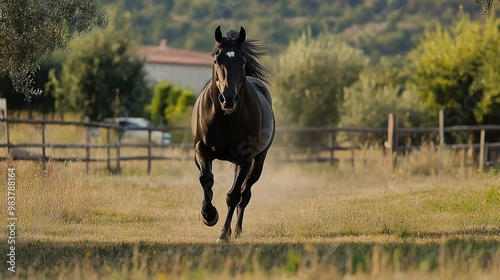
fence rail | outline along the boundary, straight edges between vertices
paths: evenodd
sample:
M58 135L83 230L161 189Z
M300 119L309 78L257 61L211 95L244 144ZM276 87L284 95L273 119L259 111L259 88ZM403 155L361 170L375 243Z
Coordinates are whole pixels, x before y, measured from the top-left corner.
M190 130L188 126L134 128L105 123L38 119L24 119L0 118L0 122L5 126L5 142L0 142L0 148L7 148L7 156L0 158L2 160L12 159L17 160L40 160L44 169L46 161L66 162L70 161L86 163L86 169L89 170L89 162L107 162L107 168L111 170L111 163L116 162L116 170L120 170L120 161L142 160L147 161L147 172L151 173L151 162L161 160L178 160L186 157L158 155L153 155L153 149L174 148L184 148L190 151L193 144L180 143L172 144L156 143L151 140L153 131L169 132ZM486 143L484 135L488 132L500 132L500 125L462 126L444 127L442 120L439 127L398 128L395 114L390 114L388 118L388 127L378 128L339 127L277 128L277 135L291 135L295 134L306 135L313 133L328 135L328 144L312 145L301 147L275 147L276 151L282 148L287 150L286 157L291 153L327 153L326 157L317 156L303 159L301 161L314 161L335 162L335 151L350 151L350 160L354 165L355 151L362 148L354 143L353 134L376 134L381 136L385 141L383 146L387 155L391 158L392 168L396 168L398 153L411 151L420 148L416 146L398 145L398 139L414 134L437 134L437 152L441 152L446 149L479 149L478 167L483 169L488 159L488 150L494 148L500 148L500 143ZM47 143L46 126L55 125L80 127L85 130L85 143ZM41 131L41 142L19 143L13 143L10 134L10 125L24 124L37 126ZM445 133L454 133L456 132L480 133L479 143L457 144L449 145L444 138ZM122 142L121 136L125 131L147 131L147 143L126 143ZM56 157L47 155L47 149L77 149L85 151L85 156ZM105 143L92 143L91 129L105 129ZM147 149L146 155L121 155L121 150L125 148L136 148ZM347 133L349 145L339 145L336 141L334 136L340 133ZM92 156L91 150L106 150L106 156L101 157ZM41 154L33 153L21 149L36 148L41 149ZM293 161L287 157L286 161Z
M153 156L151 152L152 148L165 147L176 147L180 144L167 145L162 143L153 143L151 135L153 131L157 131L166 132L180 130L186 130L188 127L124 127L114 124L95 122L67 121L40 119L22 119L2 118L0 122L4 124L6 139L4 143L0 143L0 148L7 148L8 156L0 157L1 160L13 159L14 160L32 160L41 161L42 166L45 170L45 163L49 160L59 162L85 162L87 171L88 171L90 162L108 162L108 169L111 169L111 162L115 160L118 172L120 168L120 161L141 160L146 160L148 163L148 174L151 170L151 161L156 160L170 160L175 158L164 156ZM85 143L46 143L46 125L57 125L82 127L86 130ZM10 124L24 124L40 126L42 139L41 143L12 143L10 135ZM127 131L147 131L148 135L148 143L122 143L120 135ZM47 148L64 149L84 149L86 156L57 157L47 156ZM102 129L106 129L106 144L97 144L91 143L91 129ZM148 151L146 156L120 156L120 149L129 147L136 148L147 148ZM104 158L91 157L90 149L107 149L107 156ZM24 148L41 148L41 155L22 150L17 150ZM114 130L116 139L112 142L110 134ZM114 150L116 154L113 158L109 150Z

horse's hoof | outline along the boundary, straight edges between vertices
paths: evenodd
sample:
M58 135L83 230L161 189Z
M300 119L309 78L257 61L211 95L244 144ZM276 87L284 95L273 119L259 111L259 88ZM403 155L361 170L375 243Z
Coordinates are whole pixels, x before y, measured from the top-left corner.
M240 237L241 237L242 231L241 229L237 228L236 227L235 233L235 237L236 239Z
M228 244L230 243L230 239L228 238L218 238L216 242L219 244Z
M200 217L204 224L207 226L211 227L217 224L219 217L219 215L217 210L214 206L215 214L215 216L213 220L211 221L209 221L204 218L203 211L200 213Z
M217 239L217 243L222 243L220 244L226 243L226 244L230 242L231 235L232 233L230 228L228 229L226 229L224 228L218 240Z

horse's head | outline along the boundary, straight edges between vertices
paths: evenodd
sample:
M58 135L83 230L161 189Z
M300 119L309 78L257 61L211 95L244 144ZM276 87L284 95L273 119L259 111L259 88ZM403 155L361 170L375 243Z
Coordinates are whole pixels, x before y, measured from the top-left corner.
M246 36L245 28L241 27L239 33L231 30L227 32L227 37L223 37L220 26L215 30L215 38L217 45L213 53L214 60L213 75L212 79L218 89L218 94L217 99L223 111L228 114L232 113L236 110L244 92L244 88L246 79L246 71L245 73L246 60L245 55L242 50L242 44L245 42Z

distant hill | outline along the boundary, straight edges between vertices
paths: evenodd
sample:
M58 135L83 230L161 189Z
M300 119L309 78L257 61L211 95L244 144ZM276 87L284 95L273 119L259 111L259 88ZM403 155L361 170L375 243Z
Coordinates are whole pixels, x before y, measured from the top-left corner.
M255 0L251 1L239 0L148 0L139 1L132 0L105 0L104 3L112 3L119 11L130 11L136 26L141 35L141 39L144 44L157 44L165 37L172 46L202 51L211 51L213 44L213 31L218 24L224 29L246 27L250 37L269 38L273 40L272 51L277 52L285 48L289 41L299 35L305 28L310 27L314 34L326 30L341 34L355 45L363 48L367 54L374 58L404 54L415 45L424 29L438 22L448 25L454 22L460 6L475 19L481 17L481 7L472 0L296 0Z

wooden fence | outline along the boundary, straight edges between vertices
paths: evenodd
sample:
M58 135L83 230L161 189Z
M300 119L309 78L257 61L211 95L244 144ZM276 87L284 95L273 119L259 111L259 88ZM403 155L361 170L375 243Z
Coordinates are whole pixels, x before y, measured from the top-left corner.
M165 156L152 155L152 149L156 147L171 147L179 146L179 144L172 144L156 143L152 141L152 131L159 131L163 132L188 129L185 127L148 127L144 128L138 127L123 127L118 125L94 122L62 121L41 119L42 120L24 119L10 119L0 119L5 128L5 142L0 144L0 148L7 148L8 157L0 157L1 160L13 159L11 160L33 160L41 162L44 170L46 161L65 162L85 162L87 172L89 169L89 163L94 162L107 162L107 170L111 170L111 162L116 162L115 170L119 172L121 168L120 162L134 160L146 160L148 175L151 170L151 162L154 160L168 160L173 158ZM46 128L50 125L57 125L81 127L85 129L85 143L48 143L46 140ZM41 136L41 143L12 143L10 135L10 124L26 124L40 126ZM147 143L123 143L121 137L124 132L134 130L147 131ZM46 152L48 148L53 149L85 149L85 157L72 156L74 157L49 157ZM91 143L91 131L105 129L106 144L97 144ZM147 152L145 155L137 156L123 156L120 152L124 147L139 148L146 148ZM91 156L91 149L106 149L106 157L97 158ZM14 150L24 148L41 148L41 154L34 154L20 150ZM115 151L115 157L111 156L111 150Z
M445 127L444 124L443 112L441 110L440 115L439 127L398 127L396 115L389 113L388 120L388 126L384 128L367 128L345 127L322 127L300 128L295 129L287 128L278 128L277 134L284 133L306 134L313 133L319 133L328 135L329 140L327 146L310 146L298 148L304 151L322 151L329 152L329 158L317 158L316 161L335 162L334 152L341 150L349 150L351 155L350 161L354 163L354 151L362 148L355 144L354 137L355 134L363 134L378 135L379 139L383 139L381 145L390 159L391 168L396 168L397 164L398 154L402 154L421 149L423 143L417 144L401 144L402 140L409 139L413 135L426 135L428 142L432 142L435 149L439 155L439 159L442 160L444 150L464 150L473 151L478 150L477 155L477 159L473 165L481 169L488 165L496 165L500 163L493 159L488 163L488 151L491 149L496 149L500 148L500 142L490 143L486 143L486 133L500 132L500 125L455 126ZM445 134L451 134L453 133L480 133L479 141L459 144L451 144L447 143ZM347 134L347 145L340 145L335 142L335 136L340 133Z
M5 160L31 160L40 161L44 169L46 161L67 162L84 162L88 171L90 162L105 162L108 170L112 170L112 163L116 163L113 170L120 171L122 161L142 160L147 162L147 173L151 173L151 165L153 160L176 160L185 159L185 157L162 155L153 155L152 151L156 148L163 148L167 149L180 147L192 152L192 142L175 144L155 143L152 139L152 131L172 132L177 131L187 131L190 127L168 127L126 128L112 124L89 122L46 120L18 119L0 118L0 123L3 123L5 130L5 142L0 142L0 147L7 148L7 155L0 159ZM487 162L489 148L500 148L500 143L486 143L485 135L490 132L500 132L500 125L472 126L459 126L445 127L441 117L439 127L411 128L398 127L396 117L390 113L388 120L388 127L382 128L328 127L300 128L277 128L277 138L287 135L305 135L320 134L327 137L326 143L311 144L306 146L296 147L286 146L278 141L273 145L273 150L286 150L286 156L282 161L299 161L289 158L290 153L299 153L305 155L300 161L335 162L335 151L350 151L350 160L354 166L355 150L360 148L354 141L355 134L369 135L377 135L384 140L383 147L387 156L391 159L392 168L396 168L398 154L420 148L416 145L398 145L401 139L415 134L424 135L435 135L436 150L441 156L445 149L479 149L477 164L478 168L483 168ZM83 143L47 143L46 127L51 125L70 126L83 128L85 132L85 138ZM17 124L25 124L40 127L41 142L21 143L12 141L10 127ZM456 144L450 145L446 143L445 133L457 133L455 132L480 133L479 143ZM123 143L120 135L129 130L146 130L148 135L146 143ZM79 149L85 151L85 156L57 157L47 155L47 149ZM121 154L121 150L128 147L146 149L146 153L142 155L125 156ZM105 143L92 143L92 129L104 130ZM347 135L345 144L341 145L337 143L336 136L340 133ZM37 148L42 150L40 154L25 153L19 152L27 148ZM106 157L93 157L92 150L105 150Z

